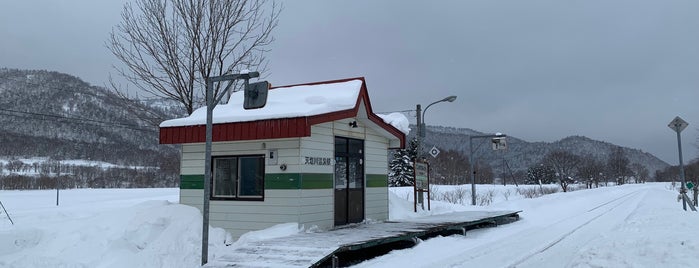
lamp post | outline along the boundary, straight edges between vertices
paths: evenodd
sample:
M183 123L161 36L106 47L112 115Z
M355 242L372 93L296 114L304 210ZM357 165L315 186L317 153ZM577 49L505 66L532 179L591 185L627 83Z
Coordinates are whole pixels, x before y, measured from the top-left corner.
M424 111L421 110L421 105L417 104L416 108L417 128L417 145L416 162L422 155L422 140L425 136L425 128L424 117L428 109L433 105L442 102L453 102L458 97L453 95L431 103L425 107ZM418 199L424 210L424 205L423 201L422 201L424 197L422 192L418 192Z
M422 140L425 136L425 132L426 132L424 120L427 110L433 105L442 102L453 102L458 97L452 95L431 103L425 107L424 111L421 110L421 105L417 104L416 112L418 132L417 130L417 140L418 144L417 153L417 157L419 158L422 152L421 148L422 144Z
M473 139L484 138L489 138L493 139L494 144L497 141L493 138L503 138L507 136L500 133L495 134L481 135L469 136L469 146L470 156L469 154L470 168L471 185L472 195L472 205L475 206L476 204L476 196L475 177L474 162L475 162L473 154L474 153L473 142L472 144Z

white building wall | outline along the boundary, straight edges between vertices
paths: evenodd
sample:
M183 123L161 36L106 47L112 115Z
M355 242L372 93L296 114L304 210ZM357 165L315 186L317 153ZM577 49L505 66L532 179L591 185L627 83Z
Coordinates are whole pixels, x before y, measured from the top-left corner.
M212 200L210 204L210 222L212 226L224 228L236 238L246 232L266 228L280 223L297 222L306 227L316 226L322 229L331 229L334 225L334 165L304 165L305 157L314 157L331 158L334 164L334 137L339 136L365 140L365 157L365 219L386 220L388 216L388 196L387 181L381 186L372 181L387 175L387 156L388 140L369 128L365 128L358 119L358 128L351 128L348 123L357 119L346 119L311 126L311 137L234 142L219 142L212 144L212 156L262 154L266 155L265 180L275 180L275 174L301 174L300 189L265 189L264 201L234 201ZM181 175L204 176L204 143L182 145ZM203 189L180 189L180 203L195 206L201 210L203 205ZM277 164L269 164L268 151L275 148L277 155ZM286 171L280 169L281 164L286 164Z
M380 221L388 219L388 189L387 185L388 161L388 152L389 140L379 135L371 129L367 129L365 144L365 165L367 177L367 184L365 195L365 218ZM376 180L381 180L379 187Z
M210 222L212 226L224 228L236 238L248 231L261 229L273 226L277 224L291 222L300 222L299 213L301 190L297 189L283 190L277 189L269 190L265 189L264 201L210 200ZM265 173L283 173L279 166L283 164L287 164L287 173L300 173L299 142L298 138L287 139L234 142L217 142L212 145L212 156L243 155L259 154L266 155ZM199 175L203 177L204 169L205 144L183 144L182 149L182 158L181 175ZM202 210L203 204L203 189L180 189L180 203L193 206ZM269 163L268 152L272 149L276 150L278 156L277 163L273 165ZM275 176L266 176L264 180L273 180Z

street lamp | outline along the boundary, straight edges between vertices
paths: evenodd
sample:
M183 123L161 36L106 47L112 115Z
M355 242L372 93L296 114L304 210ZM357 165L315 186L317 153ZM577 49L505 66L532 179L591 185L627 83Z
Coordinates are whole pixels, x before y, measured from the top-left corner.
M420 104L417 104L416 110L417 126L417 151L416 160L421 158L422 152L422 140L425 136L425 128L424 117L426 112L428 108L435 104L442 102L453 102L458 97L453 95L431 103L425 108L424 112L422 112ZM419 190L418 195L418 199L424 210L424 203L422 200L424 199L423 192Z
M417 104L416 114L418 131L417 132L418 148L417 156L419 157L421 154L422 139L425 137L426 130L424 121L425 115L428 109L433 105L442 102L452 102L456 100L457 96L452 95L431 103L422 111L421 109L421 105Z
M417 105L417 129L418 137L423 138L425 137L425 132L427 132L425 128L425 115L430 107L431 106L441 102L453 102L456 100L456 96L450 96L443 99L431 103L425 107L425 111L422 112L422 116L420 116L420 104Z
M473 155L474 151L472 141L473 139L484 138L491 138L494 143L498 143L502 141L502 139L506 137L506 135L501 133L497 133L495 134L469 136L469 146L470 154L469 158L470 164L470 170L472 197L472 205L475 206L476 204L476 195L475 180L474 159ZM499 147L493 147L494 150L501 148Z

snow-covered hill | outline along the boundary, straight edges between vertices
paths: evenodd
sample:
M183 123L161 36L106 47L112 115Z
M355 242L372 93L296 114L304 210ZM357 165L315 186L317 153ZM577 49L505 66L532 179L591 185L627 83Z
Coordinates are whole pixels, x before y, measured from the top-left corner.
M175 152L171 147L159 145L156 124L166 117L162 109L155 109L137 102L128 101L101 87L91 85L71 75L48 71L30 70L1 69L0 74L0 157L14 158L41 157L51 157L55 159L80 159L109 162L122 165L157 166L166 154Z

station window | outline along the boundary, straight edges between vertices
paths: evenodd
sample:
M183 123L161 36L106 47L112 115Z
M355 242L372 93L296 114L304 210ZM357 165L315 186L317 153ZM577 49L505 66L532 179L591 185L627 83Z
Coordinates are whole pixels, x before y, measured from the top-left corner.
M264 155L247 155L245 156L233 156L217 157L213 158L213 172L212 195L211 199L218 200L263 200L264 188L264 178L265 168Z

